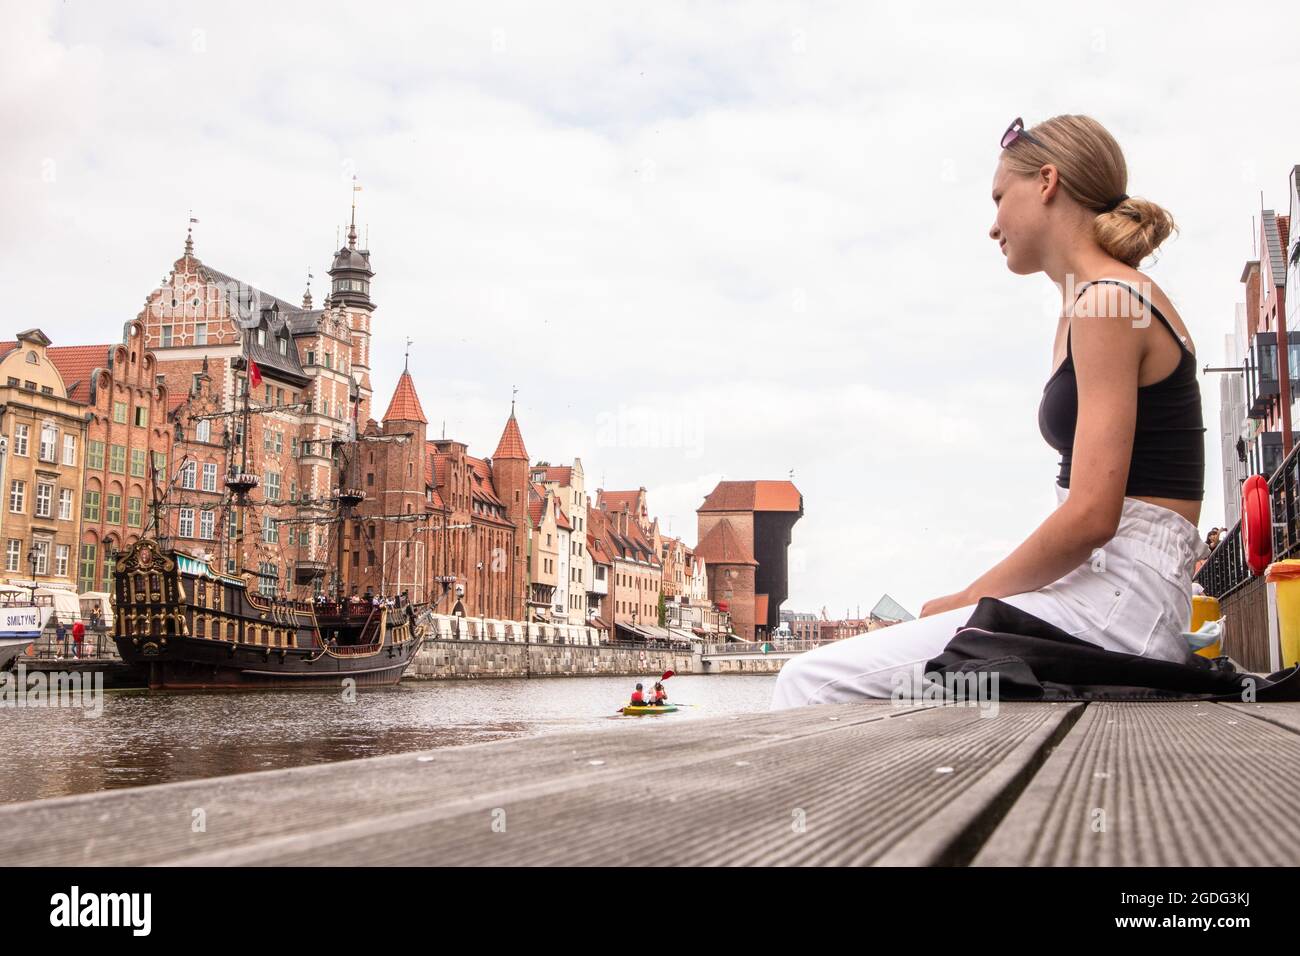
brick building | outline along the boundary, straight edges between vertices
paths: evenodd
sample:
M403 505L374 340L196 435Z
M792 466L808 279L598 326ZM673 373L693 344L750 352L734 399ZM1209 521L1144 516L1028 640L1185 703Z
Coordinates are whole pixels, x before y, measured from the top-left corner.
M427 420L409 371L402 372L382 422L369 421L356 445L347 483L366 493L356 518L343 529L346 592L408 593L413 600L434 602L436 612L509 620L526 619L529 512L527 454L513 409L491 461L470 455L466 444L450 438L428 439Z
M695 554L706 562L710 599L722 609L729 611L735 632L746 640L766 639L779 624L779 610L788 593L787 552L793 525L803 514L802 496L791 481L721 481L697 510L699 531Z
M157 355L157 383L166 386L173 426L174 454L168 465L167 531L181 548L213 553L229 571L254 570L264 592L309 591L325 583L336 548L329 523L333 486L332 441L356 435L356 422L370 417L371 268L369 251L356 248L355 209L346 244L334 254L329 272L332 287L322 309L314 309L309 288L298 307L203 263L195 254L191 237L164 283L150 295L140 316L146 347ZM227 471L242 468L259 477L243 515L237 514L224 485ZM313 516L318 523L281 524L281 519ZM246 391L250 413L245 437L241 413Z
M152 477L165 475L172 445L166 387L158 384L156 356L144 347L144 326L138 319L127 323L122 342L114 345L51 347L47 352L67 383L69 399L85 406L86 426L83 483L79 493L81 518L76 577L78 591L111 591L112 556L151 531L154 498Z

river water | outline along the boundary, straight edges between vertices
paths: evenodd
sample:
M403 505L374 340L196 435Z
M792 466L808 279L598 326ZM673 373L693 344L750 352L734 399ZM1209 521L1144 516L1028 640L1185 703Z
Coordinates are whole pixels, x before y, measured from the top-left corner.
M105 691L101 713L69 707L0 707L0 803L11 802L412 751L571 730L618 732L641 721L678 721L766 710L777 675L676 675L666 684L673 702L697 705L654 717L614 716L636 683L630 678L564 678L451 681L407 681L394 688L359 689L351 702L337 691L194 693L162 693L132 690Z

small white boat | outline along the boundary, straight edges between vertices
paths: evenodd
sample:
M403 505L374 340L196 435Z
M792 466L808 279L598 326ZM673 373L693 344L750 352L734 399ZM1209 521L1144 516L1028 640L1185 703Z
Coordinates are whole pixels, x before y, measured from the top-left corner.
M0 604L0 670L6 669L15 658L22 654L33 644L43 631L53 610L50 606L34 606L28 604Z

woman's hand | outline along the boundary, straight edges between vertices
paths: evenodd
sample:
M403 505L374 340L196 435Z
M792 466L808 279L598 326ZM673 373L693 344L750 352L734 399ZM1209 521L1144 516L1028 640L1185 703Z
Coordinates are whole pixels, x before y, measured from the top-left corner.
M936 598L926 602L921 611L920 618L976 603L970 599L966 591L962 591L949 595Z

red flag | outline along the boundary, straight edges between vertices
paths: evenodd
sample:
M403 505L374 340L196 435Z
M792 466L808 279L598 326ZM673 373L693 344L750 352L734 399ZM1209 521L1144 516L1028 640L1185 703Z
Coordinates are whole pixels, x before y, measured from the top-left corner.
M249 364L249 377L250 383L253 388L260 387L262 380L262 376L256 362L250 359Z

